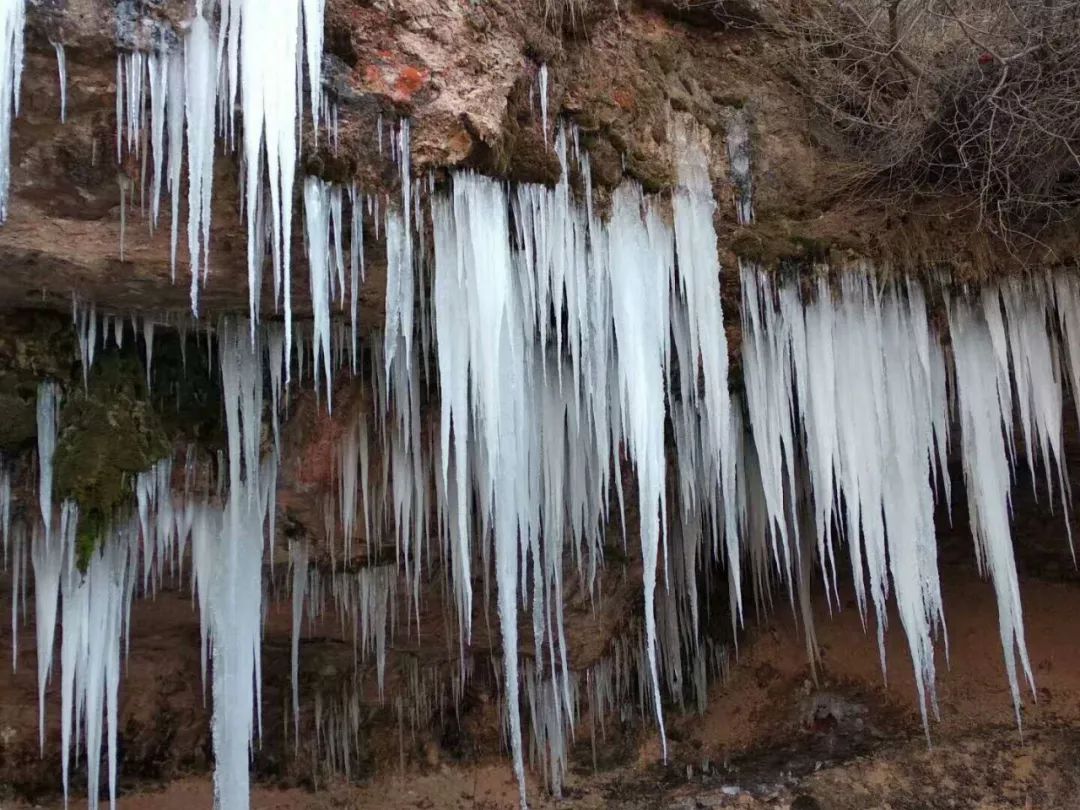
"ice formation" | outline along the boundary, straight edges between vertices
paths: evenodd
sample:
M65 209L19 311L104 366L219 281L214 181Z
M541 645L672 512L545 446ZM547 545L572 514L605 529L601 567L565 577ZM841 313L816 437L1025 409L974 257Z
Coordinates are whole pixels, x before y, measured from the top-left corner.
M959 301L949 313L963 448L964 475L980 570L989 573L996 591L999 615L999 628L1009 683L1019 724L1020 720L1020 697L1016 663L1019 658L1025 679L1034 691L1034 681L1025 643L1018 583L1009 525L1010 511L1010 443L1005 434L1012 428L1002 420L1011 408L1011 390L1008 368L995 353L994 327L1002 327L996 294L990 293L983 311ZM1018 378L1017 390L1023 397L1024 389ZM1024 367L1019 363L1013 367L1015 372ZM1044 379L1043 385L1053 381Z
M60 94L60 120L62 123L66 122L67 104L67 82L66 53L63 43L57 42L52 43L56 54Z
M519 333L523 320L511 258L505 193L498 183L469 173L454 177L452 200L437 201L433 217L439 224L435 238L443 242L435 249L444 260L436 264L436 317L442 331L455 330L446 343L461 352L449 358L462 382L471 381L468 397L445 407L443 421L456 427L455 444L467 442L467 420L477 425L479 451L484 460L478 487L481 503L487 505L481 520L484 527L492 525L511 747L523 805L525 801L521 724L518 701L517 620L520 534L531 523L528 501L520 496L528 480L529 401L524 383L526 371L525 336ZM457 465L463 464L462 451L456 451ZM440 359L448 351L440 346Z
M184 57L184 103L187 141L188 191L188 214L187 239L191 268L191 305L193 313L198 314L199 288L209 271L209 248L212 201L215 122L215 108L217 76L214 47L209 21L200 13L193 19L185 42ZM177 211L175 207L172 215L177 218Z
M327 408L332 408L332 374L330 348L331 288L332 258L330 250L331 204L331 190L328 184L317 178L308 177L304 185L304 203L311 296L313 315L312 357L315 386L318 390L320 378L325 378Z
M198 5L181 49L118 57L116 154L141 158L143 206L157 228L163 191L170 195L174 272L185 165L192 311L209 274L215 138L242 152L241 196L248 237L249 319L206 326L206 351L219 370L228 444L217 479L196 485L196 462L165 458L133 479L131 513L114 515L86 560L77 558L75 503L53 504L52 472L62 389L49 381L38 390L38 508L12 512L10 470L0 470L0 522L19 577L28 557L34 572L41 735L59 617L63 781L82 752L94 805L103 748L115 796L120 648L128 640L131 602L187 566L200 616L202 671L212 695L216 806L228 810L249 806L249 760L260 726L262 610L271 593L262 573L277 540L275 491L289 398L308 375L328 410L342 372L366 382L361 417L350 416L333 451L336 479L324 498L325 538L291 547L291 734L299 752L304 732L326 768L350 775L360 750L362 662L373 661L376 699L386 700L390 649L396 633L421 634L422 601L439 599L458 644L446 664L403 663L405 687L394 698L401 737L460 704L465 685L477 676L474 624L488 621L488 593L494 583L503 718L523 806L527 757L558 796L574 736L586 722L594 739L615 711L654 717L665 754L663 701L704 710L709 682L729 672L728 649L701 618L724 567L735 639L752 607L767 613L779 588L796 610L814 664L813 584L832 610L840 610L840 563L847 554L859 617L874 624L883 669L888 600L892 597L907 641L926 728L935 711L935 649L946 637L934 520L937 502L950 506L949 449L962 459L977 561L995 589L1008 681L1020 721L1021 679L1033 688L1009 525L1010 487L1019 457L1067 520L1070 495L1063 462L1063 400L1080 390L1080 286L1069 276L1008 282L946 302L948 338L929 316L931 291L916 283L884 283L869 266L793 281L748 264L740 268L743 391L731 393L722 278L718 256L708 137L679 116L671 122L676 174L670 209L629 180L614 189L606 219L594 209L590 166L574 131L549 120L547 65L538 74L541 124L563 170L555 186L511 185L461 170L441 186L413 178L408 121L378 123L399 173L400 195L379 197L312 176L303 179L304 231L313 323L292 324L292 213L305 72L315 138L324 123L338 146L336 106L322 94L323 0L288 0L271 16L254 0ZM644 608L588 670L572 670L565 608L602 601L608 542L627 539L627 481L636 495ZM300 697L304 625L335 620L358 666L339 692ZM0 195L6 197L10 135L22 61L22 2L0 2ZM358 312L365 273L365 219L387 257L386 319L382 333L363 335ZM102 341L123 342L123 319L72 299L84 387ZM748 123L738 112L726 134L737 223L754 219ZM264 260L273 267L274 302L285 323L258 324ZM141 314L130 326L142 338L149 386L157 317ZM429 431L425 408L439 409L439 425ZM263 417L273 432L263 453Z
M133 524L121 525L100 540L100 549L91 554L83 571L76 557L75 533L78 516L74 503L65 502L62 534L58 539L63 545L62 599L63 603L61 656L62 732L63 783L66 797L68 789L69 754L72 748L79 752L77 736L80 728L85 736L88 805L94 809L97 805L101 752L104 744L107 754L110 806L115 807L117 786L118 718L121 649L134 584L133 553L138 535Z
M260 681L260 656L262 621L262 569L265 529L273 504L271 488L275 482L274 457L260 458L260 437L263 406L262 345L252 345L246 326L227 321L220 339L220 361L228 443L228 494L223 509L217 514L208 505L194 523L192 545L196 587L200 595L211 650L213 706L212 732L215 756L215 805L223 810L238 810L249 806L249 758L254 739Z
M199 313L199 295L209 276L212 203L216 138L220 133L229 149L241 142L243 162L241 185L248 241L249 321L258 321L267 228L273 271L275 306L284 306L286 350L292 347L291 258L293 192L299 147L300 90L302 66L307 65L312 120L317 132L322 109L327 106L320 89L325 0L287 0L274 15L266 15L254 0L224 0L219 5L199 1L179 49L122 54L117 59L116 132L117 161L124 160L124 145L142 160L140 189L145 203L147 155L142 153L142 128L148 119L150 128L150 226L159 223L161 187L167 186L171 197L171 259L174 281L181 214L180 193L184 165L187 169L187 243L191 272L191 304L193 313ZM15 95L0 96L17 102L18 76L21 69L22 2L7 4L11 19L10 56ZM242 111L242 136L238 140L235 110ZM63 83L65 76L62 46L56 46ZM0 138L5 152L8 138Z
M736 458L728 384L728 350L721 303L719 265L715 234L712 224L715 208L705 151L700 144L701 135L684 123L677 125L678 186L672 198L679 284L672 283L673 295L681 295L680 306L673 306L672 327L676 334L676 350L680 352L680 412L690 418L685 428L695 443L692 413L700 411L702 461L705 465L699 477L693 469L686 478L702 478L696 482L716 533L723 514L723 531L731 585L736 603L733 620L742 618L740 561L735 509L722 509L720 505L736 503ZM680 460L690 453L680 447ZM716 500L717 485L721 499ZM702 385L698 386L699 369ZM679 328L685 322L685 332ZM713 554L717 552L714 539Z
M937 441L948 419L944 395L934 396L942 354L929 349L938 342L928 325L925 303L919 286L883 290L865 274L853 273L842 280L838 296L821 284L814 300L804 303L793 284L774 290L767 276L754 268L743 268L744 320L748 327L743 352L747 401L771 525L779 542L790 590L792 560L801 569L811 564L800 552L796 494L808 476L813 497L815 545L827 596L836 590L834 522L841 502L857 602L864 618L867 610L866 581L877 620L877 634L883 668L885 664L883 637L890 580L909 645L925 720L927 702L935 708L933 635L945 628L937 572L932 475L938 462ZM801 436L806 436L805 471L796 450ZM895 471L887 486L879 473L884 468Z
M548 119L549 97L548 81L549 77L547 63L540 65L538 73L538 86L540 98L542 130L545 145L548 141Z
M945 633L934 526L934 503L948 496L949 420L956 412L977 557L998 594L1002 642L1018 712L1020 677L1031 684L1008 521L1011 471L1022 443L1028 466L1061 504L1067 496L1061 454L1063 376L1072 381L1073 278L1009 284L948 303L949 349L929 318L926 294L916 282L884 284L866 267L803 287L748 265L741 268L745 399L718 400L705 379L727 385L723 359L711 354L723 334L723 313L698 298L719 280L700 145L686 140L670 230L636 185L618 188L607 222L574 200L567 185L511 187L465 172L432 196L433 342L438 366L440 433L430 448L419 431L417 355L410 369L400 331L396 362L387 369L383 336L371 335L357 348L370 375L371 421L353 421L336 449L337 486L326 509L330 562L297 545L292 555L292 736L298 749L314 716L314 745L328 769L351 774L358 751L361 681L310 700L299 692L304 622L336 619L358 662L375 661L375 687L383 695L391 640L415 621L426 576L439 576L436 556L448 560L448 606L459 634L457 666L417 670L396 705L403 736L449 707L475 670L472 658L473 589L495 572L508 740L520 778L528 757L558 795L577 728L603 735L606 712L630 711L659 718L658 696L704 711L708 684L728 672L727 650L698 617L716 583L706 573L714 555L726 566L736 611L745 572L759 611L770 609L776 584L797 604L811 660L816 656L810 601L814 575L832 609L839 609L837 567L846 544L859 611L883 639L887 599L894 597L928 721L935 707L935 646ZM28 548L35 575L40 688L47 682L59 615L64 760L74 751L111 750L119 658L134 592L153 594L166 570L181 570L189 547L213 698L217 797L221 807L247 807L249 756L257 729L265 538L273 536L277 452L262 453L263 379L268 377L273 424L287 404L283 328L224 321L214 331L228 436L227 464L216 490L174 492L174 463L166 458L134 480L134 514L109 526L85 572L73 566L75 507L66 501L55 518L49 481L60 390L50 383L40 389L39 497ZM570 669L564 613L566 576L576 576L583 598L600 598L605 531L618 520L620 456L625 452L637 476L647 612L586 672ZM354 353L350 326L330 318L331 302L344 297L344 214L335 212L335 188L310 182L308 245L323 316L296 346L321 374L347 367ZM76 301L74 319L86 354L121 321ZM588 164L562 130L555 150L588 176ZM149 355L150 316L131 320ZM360 552L352 538L363 531L365 566L341 567ZM521 612L531 623L532 652L517 632ZM379 564L383 532L398 548ZM669 423L675 446L664 447Z
M57 384L47 380L39 385L37 400L37 441L39 472L38 494L41 518L47 540L51 534L53 515L53 460L56 448L58 428L60 388Z
M19 112L20 89L24 55L25 0L4 0L0 5L0 224L6 219L10 180L10 147L12 122Z

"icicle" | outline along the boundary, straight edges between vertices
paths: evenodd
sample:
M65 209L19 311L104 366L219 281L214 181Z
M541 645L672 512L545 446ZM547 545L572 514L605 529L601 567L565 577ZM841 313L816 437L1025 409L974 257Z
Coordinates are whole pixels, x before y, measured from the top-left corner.
M53 459L56 449L59 415L59 388L56 383L46 381L39 385L37 397L37 432L39 475L39 500L41 517L47 542L51 536L53 492Z
M11 531L11 473L6 461L0 456L0 534L3 544L4 564L5 568L10 564L9 551L9 543Z
M248 224L248 271L252 321L255 317L257 266L262 251L257 242L263 237L255 223L263 172L270 191L270 218L276 298L284 298L286 356L291 356L292 342L291 275L292 202L297 155L297 119L298 103L296 84L299 28L301 24L301 0L286 0L270 15L254 0L229 0L224 5L229 21L227 35L230 63L228 70L230 100L235 101L237 84L242 82L242 107L244 123L244 154L247 176L245 181ZM305 16L305 25L314 26L316 21ZM234 55L239 51L239 68ZM321 37L322 23L320 18L318 25Z
M409 121L401 121L401 128L398 139L400 154L400 174L402 185L402 201L400 211L388 211L386 217L387 270L386 313L385 344L384 349L386 367L389 371L394 362L399 341L403 344L406 353L401 361L407 369L412 366L412 350L414 307L414 288L411 213L411 180L409 132Z
M186 41L184 55L185 79L184 83L188 149L188 244L191 267L191 300L192 312L197 318L200 278L200 268L204 277L208 271L214 153L216 74L215 59L209 24L201 13L193 19ZM174 222L178 212L174 204ZM279 15L265 15L269 19Z
M303 12L307 66L309 82L311 111L315 136L317 142L320 119L322 84L322 65L325 5L326 0L303 0Z
M1020 662L1026 680L1034 693L1034 683L1024 636L1021 602L1009 523L1009 462L1003 433L1005 405L1000 398L1010 392L1007 375L1003 383L1000 376L1008 373L996 359L988 322L965 302L959 302L948 312L956 372L957 397L962 431L962 454L972 530L982 564L991 576L997 597L1000 633L1006 668L1018 724L1021 710L1016 660Z
M143 333L145 348L146 366L145 370L147 387L148 392L154 390L151 383L152 373L153 347L154 339L154 329L155 325L152 318L148 317L144 317L143 322Z
M67 98L67 83L66 56L63 43L57 42L52 43L56 54L60 93L60 119L61 123L66 122Z
M331 275L329 239L331 196L329 185L317 178L307 177L304 188L305 217L312 306L314 318L312 352L315 384L318 388L320 376L319 358L321 353L325 379L327 408L332 411L332 370L330 340L330 293Z
M308 565L309 553L306 545L298 543L293 546L292 555L293 576L292 581L292 627L291 662L292 706L294 725L294 745L298 750L300 721L299 712L299 646L304 604L308 579Z
M903 294L891 289L883 293L865 276L854 272L844 277L837 297L821 284L816 301L804 305L796 284L782 285L776 301L765 274L744 270L744 364L748 409L755 440L758 478L773 540L772 555L790 583L791 554L794 550L803 616L810 616L805 606L807 551L815 547L805 535L794 548L786 536L799 526L799 502L806 480L794 451L793 406L808 441L805 456L814 503L814 535L828 594L835 591L835 559L830 530L835 507L843 503L857 604L865 622L867 577L877 620L877 638L883 671L886 609L890 575L913 664L925 728L930 707L936 713L933 635L944 630L933 517L933 490L930 480L935 454L941 454L942 430L947 421L947 400L936 389L941 388L940 356L929 349L937 340L930 330L921 289L911 282ZM807 640L811 661L816 657L811 626L807 623ZM888 486L881 478L881 469L893 471Z
M365 280L362 194L354 183L349 189L351 217L350 238L350 288L351 300L350 311L351 333L351 370L356 375L358 368L357 362L358 342L358 319L360 286Z
M743 265L742 270L743 364L748 414L768 517L768 530L774 558L790 592L793 593L792 568L795 542L791 541L785 503L785 493L794 493L795 459L794 431L792 408L793 401L789 325L775 310L772 288L763 272Z
M715 470L723 497L727 559L736 601L736 616L742 618L740 556L735 518L735 452L732 446L731 409L728 393L728 351L721 304L720 272L713 219L715 207L708 171L707 158L700 144L701 135L678 125L675 134L679 187L673 196L673 203L679 284L688 316L690 364L680 372L689 379L693 399L697 399L698 368L703 378L703 413L706 426L705 451L710 457L709 468Z
M124 103L125 98L123 65L124 55L118 52L116 66L116 85L115 104L116 126L115 138L117 163L122 165L123 157L122 147L123 143Z
M664 377L667 360L669 323L668 287L673 259L671 235L654 208L644 202L639 188L625 183L615 191L611 223L610 272L612 315L618 347L618 377L622 408L626 419L627 443L637 466L645 597L646 648L654 702L664 760L667 752L660 693L654 599L659 552L666 521L664 426Z
M540 66L538 74L538 80L542 118L542 128L544 143L547 144L548 140L548 107L549 103L548 92L548 68L545 62Z
M73 318L78 340L84 388L88 385L88 377L90 369L93 365L97 348L97 321L96 306L92 304L88 307L80 306L78 299L73 295L72 300Z
M186 73L184 53L177 51L169 54L168 59L166 86L166 115L168 134L168 184L171 200L170 263L171 280L175 283L176 277L176 262L179 233L181 179L183 160L183 140L186 100Z
M220 360L228 442L228 497L220 521L206 516L193 527L193 556L204 636L208 633L212 647L214 707L212 725L215 761L215 805L223 810L239 810L249 806L249 757L255 729L253 721L259 711L262 596L263 527L273 506L272 496L276 472L274 456L261 462L259 450L261 427L263 374L261 366L262 348L252 345L246 324L224 321L220 336Z
M67 535L65 523L55 537L40 533L35 525L31 548L31 558L34 574L36 649L37 655L39 734L40 750L44 753L44 714L45 692L51 671L62 570L66 554L65 544ZM62 519L68 514L62 511Z
M153 52L148 59L151 106L151 148L153 155L153 166L151 200L151 221L153 229L157 227L159 218L161 189L163 184L164 151L164 139L166 123L166 106L169 95L168 81L170 58Z
M25 574L27 550L26 532L24 522L12 527L12 547L11 570L12 579L11 592L11 624L12 646L12 672L17 672L18 664L18 639L20 608L25 616L26 590L26 579Z
M1026 285L1016 279L1003 285L1001 295L1007 317L1009 350L1027 462L1034 486L1036 478L1035 452L1038 448L1050 496L1050 504L1053 509L1055 477L1065 514L1071 548L1072 542L1068 519L1069 501L1062 461L1063 426L1062 421L1063 400L1057 355L1048 326L1048 309L1047 290L1043 284Z
M74 534L76 530L77 510L71 502L66 502L65 562L62 585L63 605L61 658L62 664L62 740L63 782L66 799L68 788L69 753L73 744L72 721L77 737L81 719L86 739L88 802L90 808L97 808L103 730L107 736L108 772L111 806L115 806L117 778L118 696L121 640L132 594L131 580L127 575L129 553L135 536L131 527L122 526L110 536L96 538L101 546L90 555L84 575L76 566Z
M337 293L339 303L343 308L345 299L345 268L343 248L343 194L340 186L329 184L329 208L334 264Z
M439 346L440 364L447 361L455 373L472 380L471 412L480 434L477 438L487 463L486 475L476 481L484 504L488 503L493 523L506 704L515 772L518 779L522 807L526 805L520 710L518 702L517 603L519 528L524 531L530 506L519 488L525 485L530 401L525 390L525 357L520 333L523 313L515 299L505 195L499 183L470 174L457 174L453 182L453 207L457 233L448 231L448 210L436 210L436 288L453 293L453 300L435 296L438 328L457 329L459 337ZM464 406L459 394L449 415L445 404L443 415L444 483L446 472L449 421L453 421L457 442L464 444L464 421L469 415L456 409ZM465 588L465 577L455 577L455 588ZM459 491L458 498L468 498L467 492ZM466 598L458 593L459 604Z
M14 117L18 115L21 80L24 52L25 0L3 0L0 4L0 223L6 221L10 182L10 151L11 129Z

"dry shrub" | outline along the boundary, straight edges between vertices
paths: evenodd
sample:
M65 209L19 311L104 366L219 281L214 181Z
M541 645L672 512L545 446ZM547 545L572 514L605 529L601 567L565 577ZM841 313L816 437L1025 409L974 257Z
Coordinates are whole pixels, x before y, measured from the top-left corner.
M782 23L799 47L798 81L841 136L859 185L905 210L926 196L957 198L976 211L980 225L1012 245L1019 240L1037 240L1043 230L1076 214L1080 194L1080 0L790 0Z

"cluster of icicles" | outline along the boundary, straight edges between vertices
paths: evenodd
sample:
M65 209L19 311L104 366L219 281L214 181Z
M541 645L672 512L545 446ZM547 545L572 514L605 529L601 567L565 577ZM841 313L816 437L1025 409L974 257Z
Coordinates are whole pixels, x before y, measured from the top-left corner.
M614 191L607 218L594 210L589 166L574 133L560 127L551 141L564 170L556 187L515 186L461 171L444 190L413 182L406 121L391 138L403 196L381 211L358 191L307 177L302 188L313 328L292 333L290 255L303 62L307 65L312 123L336 118L320 94L323 0L291 0L269 15L253 0L225 0L218 5L216 35L200 2L180 50L120 58L117 75L117 151L139 151L150 122L150 222L157 225L163 188L172 193L174 261L186 140L192 311L207 277L215 138L242 148L251 320L222 322L216 332L229 453L217 487L175 486L169 461L138 477L134 514L114 522L83 572L76 559L78 511L74 503L53 504L52 461L57 439L58 388L45 382L38 397L39 505L12 528L16 575L13 622L25 591L27 556L34 570L41 726L59 616L62 737L65 788L70 753L84 736L91 805L96 805L101 748L106 747L111 795L115 799L118 691L132 598L190 557L212 687L216 805L225 810L248 807L250 753L260 729L260 645L267 546L273 549L280 421L295 366L300 381L306 361L330 409L336 373L363 374L361 354L371 356L372 418L354 424L339 448L340 484L328 523L328 547L350 561L355 538L393 537L394 565L321 573L301 547L292 551L294 723L299 738L299 640L305 616L318 618L329 595L361 658L374 655L380 694L395 627L420 622L420 599L435 570L457 626L458 647L449 700L456 706L469 678L475 583L494 583L501 645L506 740L525 803L522 703L529 707L532 752L557 794L576 726L585 712L593 724L633 703L656 718L663 743L662 694L703 707L707 681L727 671L725 648L707 637L699 613L716 564L725 569L734 626L743 624L744 577L764 609L777 582L798 602L812 659L811 581L817 569L830 607L839 609L837 563L846 544L860 614L874 612L880 649L890 591L908 640L925 718L935 709L934 643L946 630L936 561L935 504L952 498L946 458L952 444L963 462L977 557L996 590L1008 678L1019 716L1021 675L1032 686L1009 528L1009 487L1021 453L1066 512L1069 495L1061 460L1063 379L1080 392L1080 285L1066 276L1011 283L946 303L950 352L932 325L920 285L879 286L869 271L850 273L810 295L753 267L741 267L744 398L731 399L708 157L693 127L673 126L678 181L668 207L629 181ZM568 575L588 600L600 600L609 534L627 535L623 466L635 481L645 604L642 627L586 672L573 671L564 620ZM23 0L0 0L0 197L7 197L7 152L22 66ZM357 328L365 208L384 240L388 269L385 330L363 349ZM358 742L358 688L316 698L316 749L346 772ZM735 121L728 138L738 221L753 219L746 122ZM411 724L446 708L445 692L419 668L411 674ZM75 305L84 371L108 333L92 305ZM272 266L275 304L284 308L283 327L258 323L263 264ZM275 447L265 454L260 442L267 377ZM533 657L518 662L520 611L530 617ZM441 417L435 439L423 427L423 404L437 396ZM11 480L0 478L0 516L8 537ZM141 322L149 374L154 320ZM571 167L584 181L582 200L570 192ZM541 79L544 134L548 137L545 70ZM352 316L349 329L334 317L334 303Z
M80 729L84 735L90 805L96 807L103 736L108 753L110 797L115 802L118 694L122 649L127 650L132 597L141 579L143 592L153 593L168 571L182 571L188 545L202 624L204 677L208 650L213 662L214 748L217 761L216 790L221 806L239 807L247 805L249 747L255 710L252 673L257 671L261 616L263 536L273 526L276 458L261 459L259 440L262 422L262 368L247 333L227 323L220 333L221 371L229 438L229 463L218 493L194 485L195 466L185 468L183 492L173 493L172 465L167 459L136 478L134 513L127 519L115 519L88 560L78 560L79 507L69 500L53 508L52 465L57 443L60 393L55 383L42 383L38 396L39 515L3 528L12 535L15 578L12 611L13 639L18 630L18 606L25 601L27 548L34 573L41 743L44 748L45 689L51 673L57 614L61 625L60 672L63 784L67 792L70 751L79 751ZM3 517L10 518L10 486L5 478Z
M349 326L331 315L343 249L333 187L309 180L305 204L315 321L287 353L282 326L224 322L216 330L229 444L227 473L212 494L172 493L167 465L138 478L136 515L109 535L83 576L73 564L74 505L52 506L49 458L55 446L56 388L42 387L39 432L41 505L29 548L35 572L42 691L59 603L65 752L83 728L92 769L105 727L114 748L117 680L141 546L143 583L159 581L164 560L181 567L188 544L212 676L217 798L221 808L247 807L249 754L257 733L264 537L273 537L277 436L289 386L309 376L330 403L334 375L357 373L371 380L371 403L338 446L338 487L327 502L327 548L341 559L327 572L309 564L307 549L292 550L294 737L300 737L299 655L304 618L318 619L329 599L360 659L374 658L379 696L395 631L420 624L421 598L441 594L457 624L459 666L407 672L410 700L395 699L399 722L413 730L456 705L476 666L470 655L475 583L494 584L500 633L506 741L524 785L523 704L529 710L530 752L553 792L560 789L576 727L586 717L594 734L612 712L653 714L662 729L661 694L703 709L708 681L727 672L727 656L698 615L722 565L735 629L743 622L744 577L760 611L770 608L775 587L786 588L803 621L811 659L816 655L810 597L815 570L831 609L839 609L837 563L846 544L859 611L874 614L880 646L891 592L908 640L925 718L934 711L934 643L946 630L936 562L935 505L952 505L947 453L960 450L978 561L996 588L1006 665L1019 719L1021 678L1032 685L1009 527L1009 487L1018 462L1039 473L1067 518L1068 489L1061 463L1063 380L1080 391L1080 283L1066 275L1007 283L945 302L949 350L932 324L920 284L881 285L869 269L853 270L811 291L750 266L741 268L744 396L728 395L728 359L706 155L692 130L673 128L680 157L670 216L630 182L616 190L606 220L593 211L588 160L564 128L553 141L567 179L573 161L585 182L584 201L577 202L566 178L553 188L507 185L468 173L455 174L448 190L429 189L426 211L417 188L406 185L407 203L384 213L389 275L386 330L356 346ZM610 534L627 536L623 467L635 477L646 605L642 631L617 640L606 659L575 673L565 632L566 575L578 577L573 590L598 603ZM315 696L315 755L346 775L359 746L361 685ZM119 322L79 306L75 317L85 360ZM264 458L259 443L264 373L269 382L275 449ZM520 612L530 616L534 655L518 663ZM424 430L420 402L437 393L440 430ZM368 568L349 571L357 537L365 538ZM418 220L428 214L433 238L426 244ZM382 538L393 537L393 560L383 559ZM153 331L142 322L148 364ZM430 277L433 296L413 298Z
M118 55L116 77L116 158L121 166L130 152L141 165L139 174L143 212L149 208L151 230L159 225L163 189L171 198L171 261L175 281L180 226L182 177L187 168L187 245L190 268L192 313L198 314L200 289L209 278L214 166L218 138L242 159L241 194L248 230L248 272L251 320L257 322L264 264L268 257L272 265L275 307L284 309L286 349L291 346L291 252L294 190L300 145L304 79L306 74L313 137L317 140L325 123L332 147L338 146L337 109L321 92L325 0L287 0L268 14L259 0L195 0L195 15L188 23L181 43L162 42L161 50ZM0 0L0 222L6 219L10 174L10 147L12 120L17 115L24 56L25 0ZM62 43L55 43L61 86L61 119L66 119L66 60ZM128 201L132 181L121 179L121 259ZM243 128L237 126L237 111L242 114Z

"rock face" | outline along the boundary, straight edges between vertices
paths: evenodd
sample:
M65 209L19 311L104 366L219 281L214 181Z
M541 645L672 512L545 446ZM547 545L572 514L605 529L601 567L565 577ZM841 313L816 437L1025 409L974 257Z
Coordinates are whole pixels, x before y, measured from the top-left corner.
M304 123L300 172L338 182L354 182L381 201L400 196L400 174L390 149L390 124L410 120L413 177L442 184L449 169L470 169L516 182L553 184L560 175L554 128L564 120L590 158L598 205L627 177L662 196L674 183L671 119L689 115L707 132L722 262L855 262L867 256L921 273L944 259L964 274L996 269L1011 259L964 222L896 220L887 206L843 194L841 161L798 86L784 37L773 27L774 5L764 0L452 0L327 0L322 84L338 119L336 144ZM204 287L202 324L189 324L188 257L183 237L175 275L170 261L172 219L187 227L186 187L177 212L164 203L159 228L149 227L150 167L123 143L118 158L117 53L181 48L192 9L186 0L29 0L21 110L13 128L10 212L0 231L0 447L15 463L17 487L34 481L35 386L48 376L69 390L57 464L57 487L103 513L112 508L132 476L172 449L194 444L210 456L223 449L221 406L198 330L220 315L248 312L247 235L238 188L242 169L238 152L217 142L209 277ZM698 737L692 720L674 722L672 764L663 770L634 769L644 731L631 719L575 746L571 759L580 774L608 767L642 796L582 777L583 790L620 806L661 801L757 802L762 796L724 793L727 778L764 784L797 766L800 782L775 788L784 801L827 802L828 794L874 782L875 774L814 773L799 746L810 737L812 754L837 763L883 749L897 782L919 781L932 766L908 739L919 732L911 684L895 702L879 689L865 661L847 662L839 648L858 628L834 632L835 662L826 658L820 692L803 662L770 660L778 633L801 647L796 628L778 621L755 632L734 687L722 703L743 737L707 729ZM442 593L433 585L412 626L392 642L384 694L375 688L371 665L361 666L353 779L411 767L437 775L441 763L466 768L498 752L502 740L495 674L475 671L465 694L449 693L458 656ZM208 716L200 690L198 617L179 578L137 605L121 710L121 769L132 790L207 771L212 757ZM290 707L290 609L283 601L267 609L263 646L263 734L253 769L268 785L325 787L326 740L313 739L314 720L343 714L344 686L354 682L354 653L335 616L323 616L305 628L300 674L303 738L298 754ZM334 389L334 415L308 386L293 396L282 431L277 568L265 575L282 590L290 541L302 537L318 549L312 565L330 568L325 510L337 487L337 447L359 419L376 420L370 369ZM38 754L33 634L18 624L18 670L0 690L0 798L55 800L58 789L60 727L54 713L47 718L45 758ZM566 622L572 668L583 670L601 659L641 612L641 562L612 531L602 600L568 591ZM98 358L93 379L84 387L75 336L68 321L73 297L105 314L149 316L159 330L156 344L142 332ZM359 298L362 335L381 328L385 318L386 256L374 226L368 223L368 276ZM735 212L740 189L729 158L731 135L746 127L753 175L754 222L740 224ZM1033 542L1021 565L1032 578L1075 579L1059 544ZM294 206L294 311L300 320L311 316L299 195ZM949 733L959 761L970 762L971 704L956 696ZM417 721L396 701L436 671L442 678L429 692L436 709ZM494 627L478 620L470 651L485 666L502 652ZM1037 756L1058 768L1071 738L1045 730ZM1035 541L1047 534L1040 506L1023 502L1017 510ZM740 304L737 277L725 276L724 299L729 314ZM438 433L436 409L426 400L421 411L425 438ZM62 122L57 46L63 46L67 118ZM1063 676L1053 700L1074 701L1080 686ZM373 556L393 561L393 538L375 538ZM361 533L347 567L371 562ZM278 318L268 278L260 293L267 318ZM1054 262L1070 259L1074 243L1065 237L1054 243ZM0 576L0 604L12 601L13 572ZM968 594L972 576L958 567L956 591ZM716 764L740 753L747 757L717 776ZM1042 788L1051 802L1076 781ZM295 791L282 800L306 807L315 800ZM727 606L718 603L713 621L727 628ZM546 127L538 77L547 73ZM1076 717L1048 710L1044 726ZM1004 780L1021 792L1032 781L1021 775ZM531 630L522 624L522 653L530 654ZM1056 608L1040 605L1048 628ZM13 642L5 621L0 649ZM700 784L681 776L698 769Z
M301 170L330 179L355 180L369 193L392 193L398 180L387 139L378 130L403 116L411 120L413 165L418 177L448 167L469 167L515 180L552 183L559 171L552 143L556 119L572 122L592 160L594 181L603 190L630 176L657 192L673 181L668 127L672 112L687 111L711 131L720 235L730 265L736 254L765 259L884 256L986 267L1001 259L962 223L928 221L919 232L891 219L887 207L839 195L841 165L798 87L788 46L769 26L768 3L617 3L604 0L449 3L419 0L407 3L328 0L323 84L338 113L338 147L316 140L307 123ZM159 229L151 234L147 213L151 169L127 147L117 159L116 54L182 47L189 3L68 0L29 3L21 111L14 125L10 216L0 236L5 271L0 286L6 305L66 308L71 294L122 311L184 311L187 307L187 259L182 237L176 283L170 279L169 218L187 222L186 191L178 213L165 204ZM208 312L242 311L246 302L246 237L237 194L239 154L220 143L215 169L210 276L203 295ZM750 122L756 222L746 228L735 224L725 138L736 116ZM373 272L361 298L363 321L369 328L381 323L382 280L376 251ZM543 133L537 76L543 65L549 69L548 133ZM62 45L66 64L66 121L62 122L56 43ZM296 310L305 312L306 286L298 272ZM300 213L296 213L293 245L302 250ZM267 288L263 311L274 310Z

